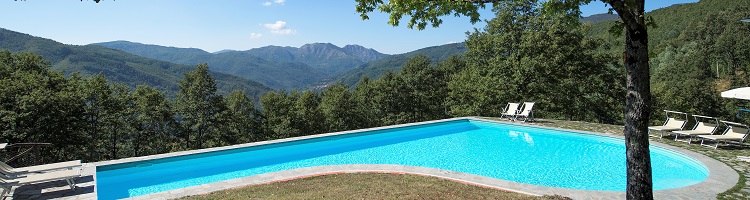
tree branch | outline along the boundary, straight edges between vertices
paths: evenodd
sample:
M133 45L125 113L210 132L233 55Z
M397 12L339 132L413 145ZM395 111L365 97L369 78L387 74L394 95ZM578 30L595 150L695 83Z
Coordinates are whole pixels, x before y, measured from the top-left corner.
M613 10L617 12L623 22L629 29L634 30L638 29L638 26L643 25L642 20L643 22L643 5L637 5L632 7L628 6L626 0L602 0L602 1L611 5ZM630 1L632 4L636 2ZM633 8L631 9L628 8Z

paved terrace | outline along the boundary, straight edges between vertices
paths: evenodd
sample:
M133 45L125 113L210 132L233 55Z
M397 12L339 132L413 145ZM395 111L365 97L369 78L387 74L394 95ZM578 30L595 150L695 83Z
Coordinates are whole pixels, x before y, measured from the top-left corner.
M556 194L570 197L574 199L625 199L625 192L610 192L578 190L548 187L518 183L487 177L452 171L430 168L395 165L374 165L363 164L359 165L344 165L311 167L270 173L213 183L196 186L136 197L130 199L169 199L206 193L250 185L276 182L306 177L340 173L356 173L360 172L408 174L414 174L442 178L470 184L533 195L549 195ZM17 188L12 199L96 199L95 178L96 166L155 159L230 149L296 140L345 134L363 131L358 130L292 138L221 147L164 154L84 164L82 171L82 177L77 180L78 184L76 190L70 190L65 181L60 181L24 186ZM742 172L745 180L750 180L750 173L748 173L748 162L738 160L731 157L719 157L722 161L731 164L733 169L721 162L702 154L656 142L652 140L651 144L674 150L694 158L706 165L710 172L709 176L705 181L691 186L675 189L654 191L654 199L716 199L717 194L727 191L736 185L740 176L735 170ZM375 130L459 119L488 120L476 118L456 118L450 119L366 129ZM750 192L748 188L750 183L740 184L745 187L733 189L736 197L741 197ZM714 149L702 147L694 150L710 155ZM624 137L592 132L578 131L593 134L620 138ZM532 123L531 126L538 126Z

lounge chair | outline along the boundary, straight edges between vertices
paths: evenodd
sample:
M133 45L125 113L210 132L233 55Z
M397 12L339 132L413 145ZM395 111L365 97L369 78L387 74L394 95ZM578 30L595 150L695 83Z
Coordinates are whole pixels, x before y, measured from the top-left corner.
M747 125L732 122L720 121L727 125L727 128L722 135L698 135L702 138L701 145L711 147L713 146L704 144L705 140L711 140L715 141L715 145L713 145L714 149L717 149L720 142L723 141L728 144L727 141L737 141L741 145L747 138L750 134L750 130Z
M651 130L660 131L659 139L663 137L665 132L681 130L683 130L683 129L687 122L687 113L673 111L665 110L667 118L663 125L661 126L652 126L648 127L648 132L650 137L651 135ZM675 114L684 115L684 120L679 119L671 117L670 118L670 113Z
M692 139L699 135L713 135L718 130L719 126L719 120L715 118L711 117L704 116L698 115L693 115L696 123L691 130L683 130L673 131L675 134L675 141L682 141L690 143L692 142ZM678 136L686 136L689 138L686 140L678 140ZM700 117L704 121L699 120ZM708 123L713 122L715 123Z
M82 166L80 160L71 161L63 162L32 166L18 168L14 168L10 166L3 162L0 162L0 173L8 177L13 177L23 175L29 173L41 173L58 170L64 169L68 169L79 168Z
M0 196L4 199L9 196L13 196L12 191L13 187L16 187L24 185L39 183L62 180L66 180L68 184L71 189L75 189L75 183L74 179L81 176L81 169L74 169L72 170L52 171L52 172L36 174L30 174L13 178L8 178L0 176L0 186L3 190Z
M524 122L529 121L534 121L533 112L533 107L535 103L536 102L524 102L523 109L518 114L514 115L514 121L518 119L520 117L524 117Z
M508 105L504 108L500 117L501 119L504 117L508 117L508 119L513 120L513 118L518 112L519 104L517 103L508 103Z

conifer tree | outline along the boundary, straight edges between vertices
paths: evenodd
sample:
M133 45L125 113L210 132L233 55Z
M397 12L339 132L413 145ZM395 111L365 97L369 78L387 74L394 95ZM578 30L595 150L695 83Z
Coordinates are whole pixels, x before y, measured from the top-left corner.
M238 90L233 90L226 99L227 105L228 119L227 126L228 130L222 134L222 136L224 143L229 145L243 143L258 141L263 139L261 134L262 134L260 114L258 110L256 109L253 101L248 97L246 93Z
M218 128L220 125L220 118L223 108L223 101L222 97L216 94L217 87L214 79L209 73L207 64L198 64L195 70L185 73L184 79L179 82L180 89L175 100L175 107L178 118L185 129L184 138L186 143L186 147L190 148L191 141L194 140L196 145L192 148L203 148L204 143L208 141L212 141L215 134L218 134ZM190 135L195 133L195 137L191 140Z
M163 93L153 88L146 85L138 85L132 95L133 114L134 130L131 136L132 156L138 156L170 152L172 151L171 144L176 142L174 134L177 130L173 112L169 101L165 98Z

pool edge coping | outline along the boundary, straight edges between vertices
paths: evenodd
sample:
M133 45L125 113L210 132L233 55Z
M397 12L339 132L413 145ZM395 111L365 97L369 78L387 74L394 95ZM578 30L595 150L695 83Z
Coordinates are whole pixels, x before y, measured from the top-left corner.
M178 189L129 198L130 199L174 198L208 193L233 188L251 185L269 183L321 175L340 173L373 172L388 173L404 173L436 177L480 186L533 195L547 195L556 194L576 198L587 198L593 195L603 198L614 197L618 199L624 198L624 192L585 190L579 190L532 185L459 172L439 169L398 165L376 165L360 164L358 165L338 165L309 167L262 174ZM197 154L294 141L364 132L462 120L471 120L531 127L594 135L612 138L624 139L624 136L612 135L594 132L541 126L533 124L494 120L477 117L460 117L420 122L370 128L280 139L226 146L177 152L88 163L84 163L84 168L89 168L88 172L93 174L94 182L96 182L96 167L110 165ZM654 191L654 198L693 197L699 195L705 199L715 199L717 195L734 187L739 180L739 175L736 171L720 161L698 153L650 140L650 144L676 152L697 160L707 167L710 175L702 182L681 188ZM98 189L95 183L93 195L97 196ZM290 176L279 176L285 172L294 174ZM463 175L458 177L446 176L446 174L454 175L458 174ZM256 177L266 181L251 180ZM730 179L731 184L726 184L726 179ZM308 172L303 170L319 170L314 172ZM210 185L224 185L214 188ZM265 176L278 176L274 179ZM385 170L383 166L391 166ZM477 182L471 180L485 180ZM234 187L226 186L228 183Z

